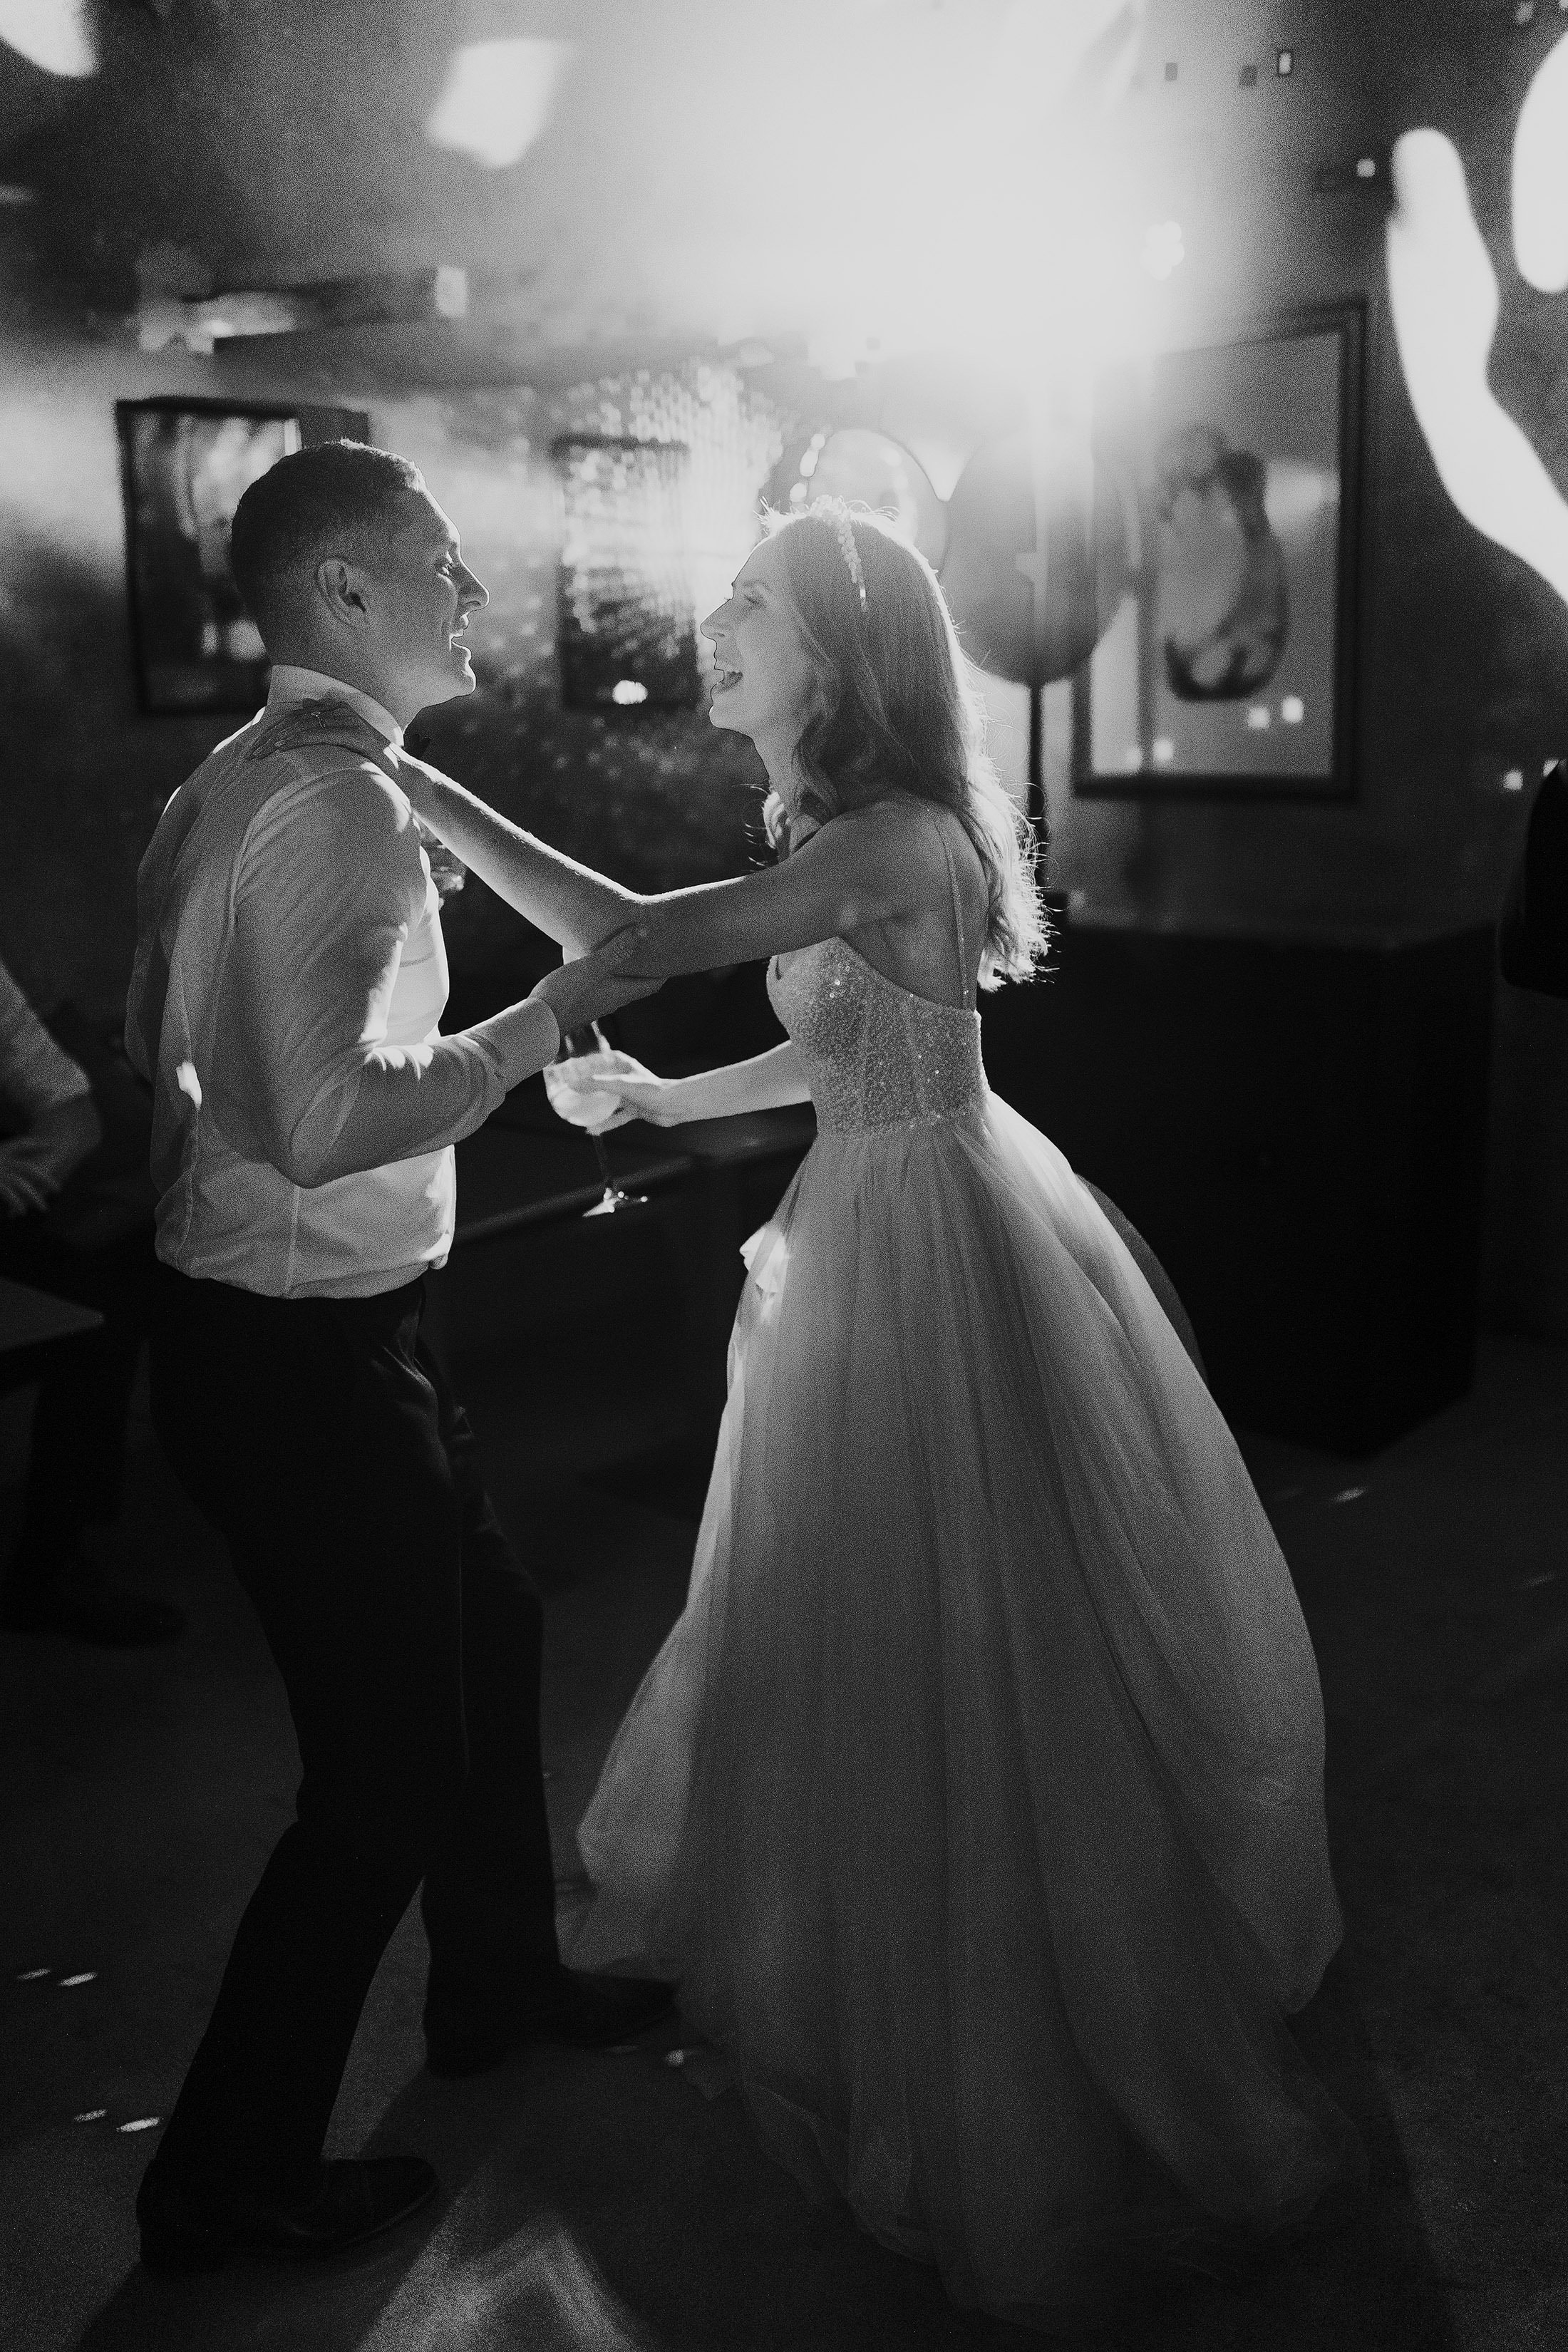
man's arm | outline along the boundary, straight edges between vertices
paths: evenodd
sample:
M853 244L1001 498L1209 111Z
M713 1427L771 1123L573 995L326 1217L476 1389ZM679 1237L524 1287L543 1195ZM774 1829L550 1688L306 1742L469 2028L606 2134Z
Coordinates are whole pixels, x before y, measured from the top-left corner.
M237 1150L269 1161L290 1181L309 1187L434 1150L472 1133L518 1081L542 1067L558 1050L561 1023L585 1021L647 990L642 982L616 979L590 960L550 975L530 997L466 1033L400 1047L386 1042L387 1014L407 942L423 918L428 883L406 808L375 770L362 767L321 780L305 796L288 794L248 845L237 887L235 925L212 1069L213 1116Z

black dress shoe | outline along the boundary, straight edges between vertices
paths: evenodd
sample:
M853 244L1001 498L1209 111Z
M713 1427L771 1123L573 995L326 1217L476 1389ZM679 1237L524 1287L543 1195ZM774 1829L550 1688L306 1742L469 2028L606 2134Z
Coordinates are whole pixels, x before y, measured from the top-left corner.
M124 1648L168 1643L178 1638L186 1628L184 1614L173 1605L105 1584L75 1592L9 1593L0 1597L0 1625L10 1631L36 1633L55 1633L92 1645Z
M309 2189L296 2197L275 2197L238 2188L211 2195L162 2179L155 2163L144 2177L137 2201L142 2264L160 2273L189 2273L216 2269L241 2249L303 2260L341 2253L395 2226L430 2200L439 2185L431 2166L417 2158L322 2160Z
M552 2042L581 2049L601 2048L631 2040L675 2008L675 1987L660 1980L585 1973L561 1967L543 1988L533 1989L504 2011L481 2014L446 2013L427 2003L425 2019L428 2067L437 2075L454 2078L487 2071L499 2064L513 2048L531 2041Z

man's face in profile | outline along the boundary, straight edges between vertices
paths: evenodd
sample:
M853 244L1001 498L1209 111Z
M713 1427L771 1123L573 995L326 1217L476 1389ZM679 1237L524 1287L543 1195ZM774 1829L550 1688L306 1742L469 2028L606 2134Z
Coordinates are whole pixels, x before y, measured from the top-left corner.
M476 681L464 633L470 615L488 602L488 593L463 561L456 526L426 491L411 489L405 494L391 529L368 540L361 554L379 666L396 677L412 706L423 709L473 690Z

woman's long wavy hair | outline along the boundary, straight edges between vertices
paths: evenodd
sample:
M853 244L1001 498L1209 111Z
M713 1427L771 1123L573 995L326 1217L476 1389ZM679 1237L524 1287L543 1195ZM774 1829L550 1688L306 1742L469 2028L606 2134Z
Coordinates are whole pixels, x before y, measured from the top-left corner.
M802 812L824 823L835 814L900 792L935 803L957 814L984 867L989 902L979 986L1033 976L1048 942L1037 877L1037 844L984 751L984 714L933 569L881 515L826 497L798 514L765 513L764 529L779 544L787 598L816 674L816 701L796 747ZM864 606L840 542L840 528L850 530L865 580Z

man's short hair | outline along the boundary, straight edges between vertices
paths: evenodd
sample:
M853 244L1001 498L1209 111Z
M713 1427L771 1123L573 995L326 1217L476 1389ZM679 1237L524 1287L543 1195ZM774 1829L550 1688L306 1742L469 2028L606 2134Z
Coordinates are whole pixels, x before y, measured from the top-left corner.
M289 603L334 545L368 528L395 528L398 506L410 491L422 492L426 484L416 466L392 452L342 438L310 446L282 457L247 488L237 504L231 529L230 562L235 583L265 637L287 617Z

